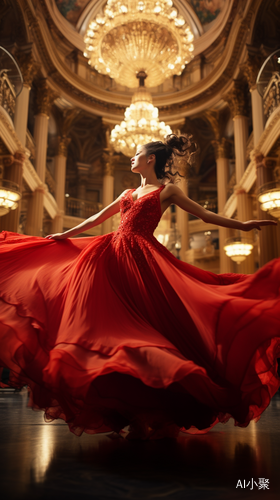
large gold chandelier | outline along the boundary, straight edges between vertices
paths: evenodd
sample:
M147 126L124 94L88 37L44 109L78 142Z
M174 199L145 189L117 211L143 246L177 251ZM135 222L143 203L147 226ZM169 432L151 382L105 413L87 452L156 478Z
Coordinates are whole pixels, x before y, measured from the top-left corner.
M159 122L158 115L158 108L154 107L152 103L152 97L143 84L147 75L143 72L139 72L137 76L139 79L139 87L132 97L132 102L130 106L126 108L124 120L112 130L110 139L115 151L120 152L129 157L134 156L136 147L153 141L162 140L165 135L173 133L171 128L163 122Z
M89 64L99 72L108 75L120 84L133 88L137 86L137 74L141 71L145 71L147 75L146 87L158 86L165 80L173 75L180 75L187 64L193 57L193 35L185 20L174 6L172 0L107 0L105 7L90 23L84 40L86 47L84 55L89 58Z

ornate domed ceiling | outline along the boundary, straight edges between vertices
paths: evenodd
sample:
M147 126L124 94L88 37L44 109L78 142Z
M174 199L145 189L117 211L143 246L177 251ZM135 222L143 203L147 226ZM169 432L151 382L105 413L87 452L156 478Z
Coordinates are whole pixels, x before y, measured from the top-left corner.
M193 10L195 14L198 18L202 26L207 29L207 25L215 21L218 16L225 5L226 0L184 0L180 3L188 3ZM95 4L99 3L98 0L93 1L91 0L55 0L57 7L62 15L72 24L76 26L80 18L85 11L89 6L89 4Z

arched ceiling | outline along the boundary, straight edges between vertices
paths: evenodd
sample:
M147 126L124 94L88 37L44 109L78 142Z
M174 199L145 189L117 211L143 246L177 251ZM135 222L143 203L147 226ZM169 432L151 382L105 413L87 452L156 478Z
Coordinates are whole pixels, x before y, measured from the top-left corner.
M202 26L206 28L211 23L216 20L216 19L225 5L226 0L184 0L180 3L187 3L191 7L198 18ZM87 9L88 11L90 4L93 6L97 3L97 0L54 0L58 9L64 18L73 25L76 26L80 18Z

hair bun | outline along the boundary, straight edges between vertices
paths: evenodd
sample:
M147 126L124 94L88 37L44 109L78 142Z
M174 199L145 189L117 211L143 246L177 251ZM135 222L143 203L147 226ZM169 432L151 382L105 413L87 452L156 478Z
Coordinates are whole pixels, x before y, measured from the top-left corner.
M185 155L187 151L191 150L193 143L194 145L192 138L194 137L191 135L182 135L178 136L175 134L170 134L165 137L165 143L167 147L173 149L171 150L180 156Z
M165 137L163 142L159 141L151 142L144 145L146 156L154 154L156 158L155 168L155 172L158 179L168 178L172 183L176 176L176 175L183 176L178 172L172 174L172 167L176 156L185 156L187 163L194 152L193 146L196 146L191 136L183 135L178 136L175 134L170 134Z

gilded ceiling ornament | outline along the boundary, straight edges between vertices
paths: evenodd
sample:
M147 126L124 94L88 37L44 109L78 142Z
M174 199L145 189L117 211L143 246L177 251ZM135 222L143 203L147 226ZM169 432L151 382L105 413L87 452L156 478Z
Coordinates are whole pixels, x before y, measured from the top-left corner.
M95 18L91 20L84 40L86 45L85 56L89 58L89 64L102 74L108 75L119 83L132 88L137 86L136 75L141 71L145 71L147 75L146 87L152 87L157 86L173 75L180 75L187 64L193 57L193 43L194 36L185 20L174 6L172 0L160 0L156 1L148 0L108 0L103 10Z

